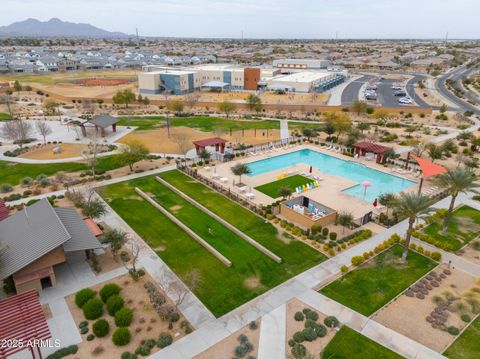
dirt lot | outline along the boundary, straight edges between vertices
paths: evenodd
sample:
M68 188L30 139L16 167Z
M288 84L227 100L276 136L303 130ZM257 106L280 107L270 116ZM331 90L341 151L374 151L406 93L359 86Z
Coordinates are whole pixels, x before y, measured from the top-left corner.
M65 143L60 144L48 144L38 148L32 150L19 156L19 157L24 158L39 160L56 159L60 159L76 157L80 157L82 152L88 148L88 146L81 144ZM53 153L53 149L58 147L60 148L61 152L57 154Z
M427 296L422 300L402 295L394 302L380 310L373 318L377 321L392 329L421 343L438 352L442 352L454 341L455 337L446 332L439 329L434 329L425 319L432 311L437 306L433 303L432 298L447 291L458 297L475 283L476 278L459 270L451 269L453 273L440 282L440 286L431 290ZM453 325L461 330L467 324L462 321L457 313L449 313L446 326ZM440 274L447 266L443 265L434 270Z
M295 333L304 329L305 321L296 321L294 318L294 314L299 311L301 311L305 308L314 309L306 305L297 299L293 299L287 303L287 314L286 333L286 353L289 354L291 353L291 349L288 345L288 340L292 338ZM306 348L308 352L317 358L330 341L336 335L336 331L331 329L327 329L327 335L322 338L318 338L311 342L306 341L302 343ZM315 310L319 315L317 322L322 324L326 316L323 314Z
M261 321L257 319L258 328L253 330L247 326L239 330L203 352L193 358L196 359L229 359L234 357L234 353L235 347L239 345L240 343L238 339L241 334L247 335L249 341L253 344L253 351L248 354L256 358L258 354L259 338Z
M119 358L124 351L134 352L140 344L142 340L153 339L157 340L161 333L170 333L175 341L185 336L184 330L180 328L180 323L186 319L182 315L180 320L174 324L173 330L168 330L168 322L162 321L157 313L151 305L147 292L143 286L146 281L153 281L151 277L147 274L137 282L133 281L127 273L108 282L109 283L116 283L122 287L121 295L125 302L125 306L134 309L134 314L132 323L129 327L132 333L132 340L128 345L119 347L114 345L111 338L113 333L116 328L113 318L105 311L103 316L110 324L110 332L106 337L100 338L96 338L91 341L86 341L86 336L92 332L92 325L93 321L89 321L89 332L82 336L83 342L79 344L79 349L74 358L88 359L94 357L100 357ZM77 326L84 320L83 311L77 307L74 301L76 295L72 294L66 298L67 304ZM105 282L91 288L98 292L107 282ZM160 349L156 346L152 351L152 353Z
M175 139L176 133L186 137L186 141L189 149L195 148L191 141L220 136L233 143L254 144L263 144L272 141L276 141L280 139L280 130L268 130L268 138L267 135L267 130L253 130L245 130L243 134L239 131L232 132L232 137L227 133L222 133L204 132L196 129L184 127L176 127L170 129L171 138L168 138L167 129L162 128L151 130L133 132L122 138L119 142L124 143L133 140L138 140L142 142L148 147L151 152L158 153L176 153L180 155L181 151Z

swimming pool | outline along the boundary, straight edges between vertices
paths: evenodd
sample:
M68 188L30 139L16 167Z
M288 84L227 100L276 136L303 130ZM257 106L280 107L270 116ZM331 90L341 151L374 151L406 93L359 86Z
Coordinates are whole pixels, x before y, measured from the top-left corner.
M273 157L250 163L248 165L252 172L248 176L254 176L280 169L290 167L299 163L305 163L312 166L322 172L330 175L343 177L359 184L344 190L343 192L367 201L372 202L383 193L396 193L415 185L415 182L408 180L376 170L370 168L362 164L351 161L344 160L309 149L301 150ZM369 181L371 186L364 195L364 187L360 184L365 181Z

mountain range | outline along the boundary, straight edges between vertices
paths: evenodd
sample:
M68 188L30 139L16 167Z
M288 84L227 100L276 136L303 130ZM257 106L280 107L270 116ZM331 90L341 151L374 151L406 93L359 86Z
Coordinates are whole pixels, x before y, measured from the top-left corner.
M117 38L128 37L131 36L121 32L112 32L84 23L75 23L63 21L57 18L53 18L47 21L41 21L30 18L23 21L15 22L7 26L0 26L0 36L11 36L34 37L50 37L101 38Z

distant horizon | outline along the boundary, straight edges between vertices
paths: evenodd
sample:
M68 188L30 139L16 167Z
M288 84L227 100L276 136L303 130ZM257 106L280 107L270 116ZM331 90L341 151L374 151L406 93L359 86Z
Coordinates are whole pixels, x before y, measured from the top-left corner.
M333 3L325 0L318 0L313 3L303 0L298 0L294 5L286 0L138 0L134 3L123 0L105 0L101 2L90 0L70 0L67 5L57 0L45 0L41 3L31 0L19 2L15 0L3 0L6 10L0 14L0 23L4 26L31 18L46 21L55 18L74 23L85 23L112 32L122 32L134 36L137 27L140 37L192 39L242 39L242 31L244 39L257 40L331 40L336 38L340 40L445 40L448 32L448 40L480 40L480 31L475 26L480 9L480 2L473 0L459 0L454 3L431 0L418 1L406 0L400 2L389 0L368 0L361 3L353 0L339 0Z

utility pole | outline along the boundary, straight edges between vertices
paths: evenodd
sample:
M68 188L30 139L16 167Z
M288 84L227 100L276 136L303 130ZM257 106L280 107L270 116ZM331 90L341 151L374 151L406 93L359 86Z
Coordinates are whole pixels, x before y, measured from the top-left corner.
M137 45L137 49L141 48L140 47L139 37L138 32L138 28L136 28L136 35Z

